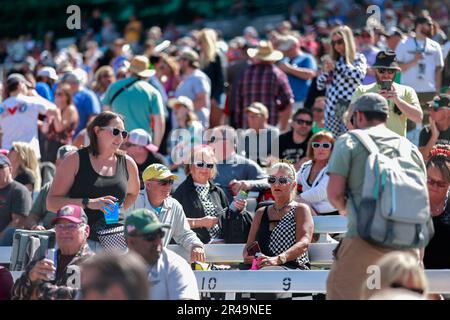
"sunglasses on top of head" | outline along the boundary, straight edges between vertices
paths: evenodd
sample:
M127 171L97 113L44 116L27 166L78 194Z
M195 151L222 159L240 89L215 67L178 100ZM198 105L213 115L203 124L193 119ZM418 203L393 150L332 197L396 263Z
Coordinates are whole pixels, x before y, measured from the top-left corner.
M271 186L272 185L279 183L277 184L282 184L282 185L291 183L292 181L293 180L288 177L283 176L279 177L273 176L269 176L268 178L268 182Z
M125 139L128 137L128 132L124 130L123 131L117 128L109 126L104 126L106 127L101 127L101 129L108 130L114 135L112 136L119 136L117 135L121 134L122 138Z
M332 144L328 142L321 143L319 142L312 142L312 147L313 149L317 149L321 147L321 146L325 149L327 149L331 148Z
M195 164L196 167L201 168L205 168L212 169L214 168L214 164L213 163L197 162Z

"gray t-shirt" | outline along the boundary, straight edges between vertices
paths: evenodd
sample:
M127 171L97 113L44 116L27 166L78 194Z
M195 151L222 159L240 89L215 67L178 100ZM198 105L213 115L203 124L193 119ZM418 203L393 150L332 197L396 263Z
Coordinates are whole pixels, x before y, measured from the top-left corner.
M346 195L352 196L356 208L358 208L361 202L362 192L364 181L366 161L369 154L367 150L356 137L348 133L339 136L334 146L328 165L328 173L333 173L345 177L347 181L347 186ZM389 157L397 157L400 143L409 143L397 134L383 126L379 126L366 129L370 136L378 147L381 153ZM347 236L352 237L357 236L357 212L355 212L351 201L348 199L346 205L348 220L348 227ZM415 162L423 168L423 172L426 172L422 157L416 146L410 143L412 150L412 156Z
M226 163L221 163L217 164L217 169L218 173L214 181L217 184L224 190L230 203L233 201L233 196L229 187L228 188L229 183L232 179L251 181L255 185L254 189L262 189L270 187L265 180L266 175L259 165L255 162L240 155L235 154L228 159L227 159ZM255 181L253 180L264 180L262 181Z
M24 216L28 216L31 206L31 195L27 188L18 182L12 181L9 185L1 189L0 190L0 233L11 222L12 218L12 214L15 214Z

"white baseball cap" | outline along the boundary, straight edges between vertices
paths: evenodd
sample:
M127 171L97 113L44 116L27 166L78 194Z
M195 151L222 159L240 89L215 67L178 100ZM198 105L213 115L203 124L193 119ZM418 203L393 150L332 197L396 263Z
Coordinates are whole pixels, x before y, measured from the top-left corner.
M169 99L168 104L168 105L170 108L174 108L176 106L174 105L180 104L184 106L190 111L194 111L194 107L193 103L191 99L185 96L180 96L178 97Z
M130 132L129 135L128 142L132 143L133 144L145 147L148 150L152 152L156 152L158 151L158 147L153 144L152 143L152 139L149 133L143 129L138 128L140 129L135 129Z
M46 77L47 77L53 80L57 81L59 77L58 76L55 69L51 67L43 67L38 71L37 76Z

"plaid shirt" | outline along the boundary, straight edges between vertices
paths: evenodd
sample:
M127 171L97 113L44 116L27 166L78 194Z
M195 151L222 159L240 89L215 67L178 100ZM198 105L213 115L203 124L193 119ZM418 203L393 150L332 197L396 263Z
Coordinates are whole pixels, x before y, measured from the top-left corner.
M39 260L35 260L29 263L21 277L14 283L12 300L69 300L74 299L79 290L68 285L68 282L73 274L69 274L69 266L78 266L88 258L92 256L93 252L89 248L89 247L86 243L66 267L64 270L57 270L56 278L55 281L42 281L40 280L35 283L32 283L29 278L29 273L31 270ZM60 253L58 249L58 257Z
M247 128L247 117L244 109L254 102L261 102L268 108L269 114L269 124L276 126L278 121L278 112L282 111L294 101L294 96L291 88L289 84L287 75L274 64L268 64L258 63L250 66L245 70L238 83L236 100L235 121L236 125L240 128Z

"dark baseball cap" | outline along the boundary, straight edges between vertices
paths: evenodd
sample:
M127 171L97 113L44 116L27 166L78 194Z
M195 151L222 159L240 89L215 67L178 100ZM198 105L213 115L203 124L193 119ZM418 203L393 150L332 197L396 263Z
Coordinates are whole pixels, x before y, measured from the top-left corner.
M76 223L83 223L87 224L88 220L87 216L84 210L80 206L74 205L66 205L57 211L56 217L52 220L51 224L53 225L57 223L57 222L61 220L65 220Z
M415 22L415 26L417 26L419 24L433 24L433 21L431 17L429 16L420 16L416 18Z
M384 97L377 93L365 93L356 100L353 105L353 110L354 112L358 111L363 112L377 112L387 114L389 114L389 109L387 100Z
M11 166L11 163L8 157L2 153L0 153L0 168L6 167L7 166Z

